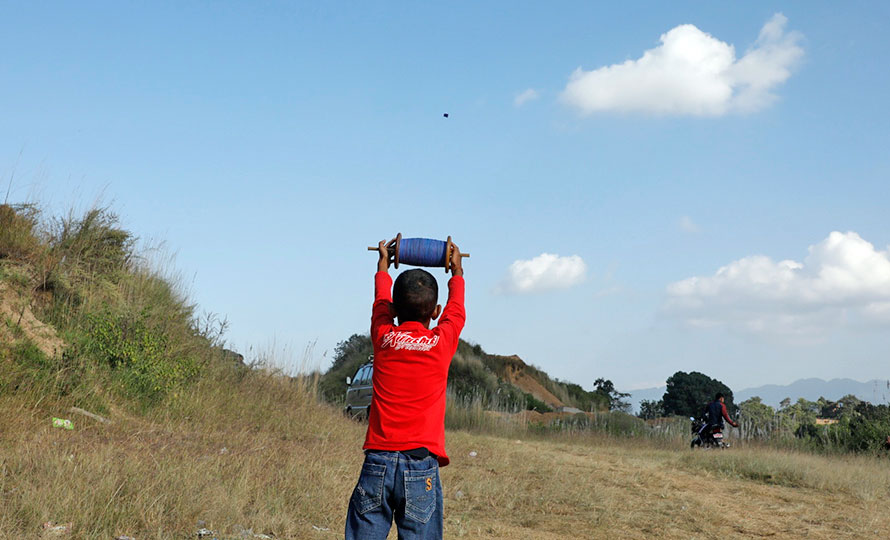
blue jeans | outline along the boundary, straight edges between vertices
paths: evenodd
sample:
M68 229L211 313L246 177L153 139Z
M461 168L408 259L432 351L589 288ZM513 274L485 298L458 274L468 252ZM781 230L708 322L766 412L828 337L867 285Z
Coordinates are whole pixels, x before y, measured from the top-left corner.
M437 459L431 456L424 459L413 458L399 452L385 452L374 451L367 453L358 482L350 499L346 522L345 535L346 540L364 540L385 539L395 518L399 540L437 540L443 538L443 494L439 477L439 469Z

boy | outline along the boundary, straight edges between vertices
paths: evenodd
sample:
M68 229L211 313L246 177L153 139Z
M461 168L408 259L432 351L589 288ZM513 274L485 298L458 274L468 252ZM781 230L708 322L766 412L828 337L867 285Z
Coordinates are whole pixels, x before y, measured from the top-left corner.
M411 269L399 275L394 286L388 272L390 257L384 241L378 244L379 256L372 313L371 336L374 349L373 396L364 448L366 456L358 482L349 503L345 532L346 540L386 539L394 517L400 539L441 539L443 532L443 498L438 469L450 463L444 448L444 420L448 371L465 321L463 272L460 252L455 244L451 256L452 278L448 281L449 295L444 311L438 303L438 286L434 277L423 269ZM429 324L441 314L440 322L432 331Z

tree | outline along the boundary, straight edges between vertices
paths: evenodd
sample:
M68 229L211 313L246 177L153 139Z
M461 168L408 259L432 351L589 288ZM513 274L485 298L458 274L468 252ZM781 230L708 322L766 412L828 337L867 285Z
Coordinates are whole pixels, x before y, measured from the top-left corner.
M815 420L820 411L819 403L809 401L801 397L795 403L783 408L780 412L780 415L784 421L791 429L795 429L799 424L815 424Z
M841 416L849 415L854 413L857 406L858 406L863 402L859 398L852 394L848 394L840 399L837 403L840 409Z
M657 401L653 400L642 400L640 403L640 409L638 417L644 419L652 419L664 416L663 402L660 400Z
M667 388L662 400L664 408L664 415L669 416L676 415L688 417L697 417L701 416L706 405L713 400L718 392L724 394L726 407L731 416L737 413L736 408L733 402L733 395L731 390L723 383L699 372L694 372L687 373L679 371L667 379Z
M348 339L337 344L331 366L321 378L319 384L321 392L327 400L335 402L341 401L345 398L346 386L345 380L347 376L353 376L357 368L368 360L369 355L373 352L373 346L370 337L366 334L354 334Z
M616 410L627 411L630 407L630 403L622 400L629 397L630 393L623 393L616 390L612 381L602 378L598 378L594 384L594 393L603 397L609 405L609 410Z
M764 404L759 396L755 396L739 404L740 415L747 420L751 420L758 424L764 424L772 420L775 415L775 411L771 406Z
M745 434L759 436L768 436L771 431L775 428L775 411L771 406L764 404L759 396L755 396L739 404L739 422L743 427Z

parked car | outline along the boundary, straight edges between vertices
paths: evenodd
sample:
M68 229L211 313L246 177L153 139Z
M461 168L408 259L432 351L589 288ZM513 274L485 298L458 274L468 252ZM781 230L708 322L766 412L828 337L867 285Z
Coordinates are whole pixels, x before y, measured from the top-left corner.
M367 419L373 395L372 379L373 367L373 354L370 355L367 363L361 365L357 370L353 377L347 377L346 381L347 385L345 411L347 415L356 418L360 418Z

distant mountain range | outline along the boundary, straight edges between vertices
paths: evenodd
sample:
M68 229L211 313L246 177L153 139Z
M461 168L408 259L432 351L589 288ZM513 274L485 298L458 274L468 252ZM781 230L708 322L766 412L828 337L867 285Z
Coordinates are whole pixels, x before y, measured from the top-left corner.
M742 390L734 393L734 402L739 403L755 396L759 396L764 403L776 408L783 399L790 398L793 402L802 397L811 401L816 401L820 396L833 401L851 393L860 399L876 404L890 404L890 380L873 380L865 382L861 382L850 379L834 379L827 381L816 378L799 379L788 385L779 385L771 384ZM634 411L638 411L640 400L660 400L665 392L665 386L632 391L630 399Z

